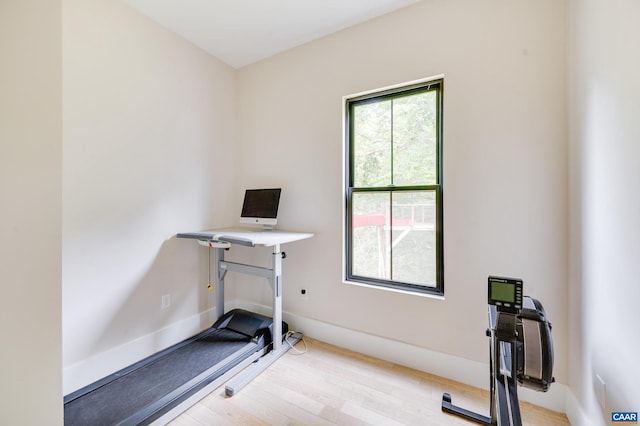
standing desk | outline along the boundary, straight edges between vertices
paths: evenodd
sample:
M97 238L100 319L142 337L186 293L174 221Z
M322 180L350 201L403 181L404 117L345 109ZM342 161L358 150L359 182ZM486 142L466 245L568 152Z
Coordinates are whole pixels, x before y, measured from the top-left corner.
M227 228L199 232L181 233L175 235L179 238L196 239L200 245L215 249L215 277L216 281L214 287L216 303L215 310L216 318L220 318L224 313L224 280L228 271L236 272L261 277L267 279L273 291L272 324L272 351L262 357L249 368L237 376L226 385L225 392L228 396L232 396L279 358L287 352L290 346L283 344L282 321L282 259L286 257L285 251L281 251L281 245L313 237L312 233L295 232L278 230L255 230L244 228ZM241 263L233 262L225 260L225 252L233 245L237 245L253 247L272 247L272 256L270 268ZM291 338L292 346L302 338L302 333L296 333Z

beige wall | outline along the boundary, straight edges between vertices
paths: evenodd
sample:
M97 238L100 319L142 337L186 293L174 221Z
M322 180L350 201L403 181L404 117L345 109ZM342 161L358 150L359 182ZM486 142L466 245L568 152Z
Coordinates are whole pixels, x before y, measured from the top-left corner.
M145 356L210 324L206 317L201 324L197 316L214 305L213 294L206 290L206 252L192 242L173 238L177 232L230 224L232 212L227 208L235 195L234 164L235 75L233 69L156 24L121 2L106 0L64 0L64 93L63 248L63 319L65 394ZM190 317L196 319L172 336L153 334ZM161 298L169 293L172 299L170 309L161 310ZM131 342L137 343L116 354L108 352Z
M61 213L62 175L62 65L61 54L62 40L61 1L2 0L0 4L0 173L0 286L2 290L2 307L0 311L0 335L3 339L0 354L0 376L2 380L2 396L0 400L0 425L53 425L62 423L61 326Z
M634 327L638 322L636 274L638 230L637 116L639 63L627 48L639 35L633 19L638 4L625 0L607 3L572 1L567 15L564 2L427 1L235 71L114 1L0 1L0 89L0 198L2 202L0 277L7 302L1 311L1 335L13 343L3 347L1 372L7 392L0 403L0 424L61 424L61 327L64 331L64 365L68 370L88 359L110 358L111 351L206 311L214 302L201 285L206 278L206 257L192 244L171 238L179 230L234 224L242 188L280 184L284 188L280 224L284 228L315 231L316 238L293 245L285 262L285 309L293 314L479 362L486 362L486 275L503 274L524 278L526 293L541 299L554 326L557 380L570 386L569 414L574 424L606 424L611 410L637 410L635 385L640 379L635 357L639 350ZM341 281L342 96L437 74L445 75L445 301L345 285ZM240 289L229 297L268 305L270 290L239 279ZM594 374L606 380L606 404L600 407ZM172 309L160 310L161 294L173 294ZM128 361L119 357L105 364L105 370ZM142 353L166 342L136 347ZM308 290L307 301L296 294L301 286ZM87 373L73 383L91 380ZM569 17L569 50L565 32ZM567 162L571 180L567 192Z
M637 194L640 183L640 126L638 119L640 112L640 59L633 47L633 41L640 38L637 18L640 14L640 3L632 1L617 0L604 3L594 0L570 1L570 55L569 68L570 94L569 98L571 164L571 230L570 341L571 353L570 384L574 400L569 412L575 424L610 424L612 411L638 411L640 406L638 387L640 380L638 325L640 321L638 277L640 273L640 199ZM596 375L605 382L604 393Z
M316 237L289 249L285 269L284 309L290 313L479 362L487 362L487 341L484 332L487 325L486 280L490 273L524 278L525 293L541 299L552 322L556 348L556 379L567 383L567 251L566 36L566 15L564 2L434 1L418 4L251 65L238 71L239 136L239 186L282 185L283 193L279 226L316 232ZM342 255L342 96L444 73L444 195L445 301L344 284L341 279ZM237 292L240 299L256 300L255 288L244 282ZM302 286L308 291L306 301L296 293ZM268 293L262 292L259 301L268 305Z

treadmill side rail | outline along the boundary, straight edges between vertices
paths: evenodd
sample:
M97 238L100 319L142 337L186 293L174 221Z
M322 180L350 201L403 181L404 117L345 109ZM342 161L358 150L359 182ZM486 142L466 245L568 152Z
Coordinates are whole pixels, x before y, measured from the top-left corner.
M233 396L243 388L289 350L291 346L293 346L302 339L302 334L297 332L289 337L286 344L281 345L278 349L273 350L263 357L258 359L251 367L236 377L225 386L225 394L230 397Z

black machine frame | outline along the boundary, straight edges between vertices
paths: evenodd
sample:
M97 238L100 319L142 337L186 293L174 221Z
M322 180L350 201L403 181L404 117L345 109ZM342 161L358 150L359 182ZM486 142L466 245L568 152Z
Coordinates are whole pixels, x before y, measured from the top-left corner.
M444 393L442 400L442 411L479 424L505 426L522 426L522 421L517 390L518 384L540 391L546 392L554 380L552 376L553 360L553 343L551 337L551 325L547 320L544 310L538 301L522 295L523 281L518 279L491 276L488 278L489 328L485 331L490 340L490 412L488 417L453 404L450 393ZM534 323L537 333L533 350L526 348L526 329L531 327L530 323ZM528 375L526 362L529 355L539 369L533 377ZM513 290L499 294L491 290L501 286L511 286Z

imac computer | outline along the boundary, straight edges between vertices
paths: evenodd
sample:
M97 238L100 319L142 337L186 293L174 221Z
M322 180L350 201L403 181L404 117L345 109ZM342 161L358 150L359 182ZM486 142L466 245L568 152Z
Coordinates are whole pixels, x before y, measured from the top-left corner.
M261 225L265 229L273 229L277 222L277 215L281 191L281 188L276 188L272 189L247 189L245 193L240 219L240 223Z

